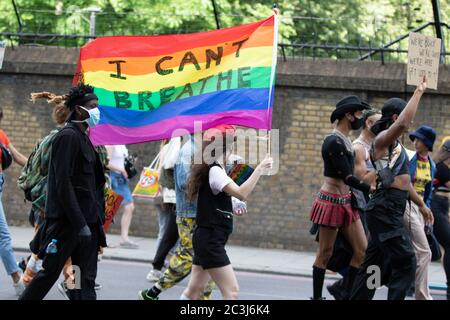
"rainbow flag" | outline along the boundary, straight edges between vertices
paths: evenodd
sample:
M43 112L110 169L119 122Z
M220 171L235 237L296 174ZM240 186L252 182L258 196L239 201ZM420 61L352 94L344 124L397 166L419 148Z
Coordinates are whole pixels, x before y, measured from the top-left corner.
M153 36L122 36L100 37L81 48L74 84L81 81L94 87L95 92L99 98L99 107L101 114L100 124L91 130L90 136L93 144L130 144L171 138L174 129L184 129L185 134L199 131L193 122L202 121L201 130L205 130L220 124L232 124L261 129L271 129L277 47L277 17L275 15L262 21L230 28L200 33Z
M254 170L253 168L246 164L238 164L230 171L229 176L236 184L240 186L241 185L251 176Z

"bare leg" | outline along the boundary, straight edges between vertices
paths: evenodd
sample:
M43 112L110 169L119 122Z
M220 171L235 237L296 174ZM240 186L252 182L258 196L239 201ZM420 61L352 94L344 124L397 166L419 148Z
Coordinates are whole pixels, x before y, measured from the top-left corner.
M365 253L367 248L367 240L361 220L357 220L350 225L346 227L341 229L342 233L347 240L350 244L352 248L353 252L352 261L351 259L350 265L358 269L364 260Z
M123 215L121 221L121 235L122 239L125 243L129 241L129 230L133 214L134 208L134 203L132 202L125 205Z
M205 270L200 266L196 265L192 265L191 276L190 280L186 289L184 290L183 295L192 300L199 300L201 294L205 288L207 284L210 279L210 276L207 270Z
M233 269L231 264L226 266L218 268L208 269L209 274L213 280L219 288L222 294L223 300L237 300L239 292L239 286Z
M319 247L314 264L314 266L322 269L326 269L328 262L332 255L335 241L336 239L338 230L321 226L319 236Z

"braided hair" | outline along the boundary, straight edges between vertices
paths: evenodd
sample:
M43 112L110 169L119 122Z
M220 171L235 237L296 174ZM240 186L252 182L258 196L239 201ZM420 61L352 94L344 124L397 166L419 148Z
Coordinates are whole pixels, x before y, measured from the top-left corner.
M36 93L31 93L31 100L34 104L37 99L46 99L48 104L53 104L54 108L52 113L52 117L55 122L59 125L61 125L65 122L69 115L70 111L66 105L67 95L57 95L53 93L47 92L40 92Z

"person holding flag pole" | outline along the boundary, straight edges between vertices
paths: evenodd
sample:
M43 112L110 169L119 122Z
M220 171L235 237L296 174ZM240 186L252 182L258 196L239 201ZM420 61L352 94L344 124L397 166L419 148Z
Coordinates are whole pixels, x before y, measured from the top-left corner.
M203 163L194 165L188 184L188 196L191 200L197 198L197 227L194 232L193 239L194 254L192 270L192 276L187 287L181 296L180 300L194 300L199 299L201 293L210 279L216 283L220 290L224 300L237 300L239 292L239 286L235 274L225 250L225 246L233 229L233 216L240 216L247 210L240 210L232 199L234 197L244 202L251 193L262 175L267 174L274 162L270 155L270 129L268 133L268 153L251 175L240 187L227 175L224 167L233 151L233 144L237 140L234 126L218 132L210 130L204 135L202 152L213 147L212 157L208 159L209 155L203 154ZM275 66L277 58L278 10L274 7L274 22L275 32L272 59L272 65ZM273 66L270 81L270 89L267 114L268 128L271 128L271 102L273 95L275 70Z

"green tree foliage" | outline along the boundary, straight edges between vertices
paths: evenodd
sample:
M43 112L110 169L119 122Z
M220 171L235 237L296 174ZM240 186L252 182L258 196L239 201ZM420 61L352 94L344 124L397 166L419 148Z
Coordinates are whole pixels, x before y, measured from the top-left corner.
M94 6L101 10L96 19L96 35L116 35L120 34L133 35L179 33L186 33L213 30L216 26L211 0L73 0L69 1L55 0L15 0L19 8L21 20L23 24L22 32L36 33L89 35L89 19L90 13L82 10ZM299 0L278 0L277 4L282 14L280 22L280 42L285 43L336 44L345 45L380 46L425 23L433 20L432 4L429 0ZM216 0L220 16L221 27L227 27L255 21L271 15L273 0ZM18 32L19 26L11 0L2 0L0 4L0 32ZM440 1L442 20L450 25L450 1ZM73 46L84 44L88 39L66 39L52 42L52 44ZM340 52L333 53L316 51L314 54L332 57L340 57ZM425 33L434 34L434 28L428 28ZM446 35L446 45L450 48L450 37ZM31 37L22 41L27 42L37 41ZM405 41L397 46L405 49ZM47 40L38 41L45 44ZM306 55L313 54L306 51Z

